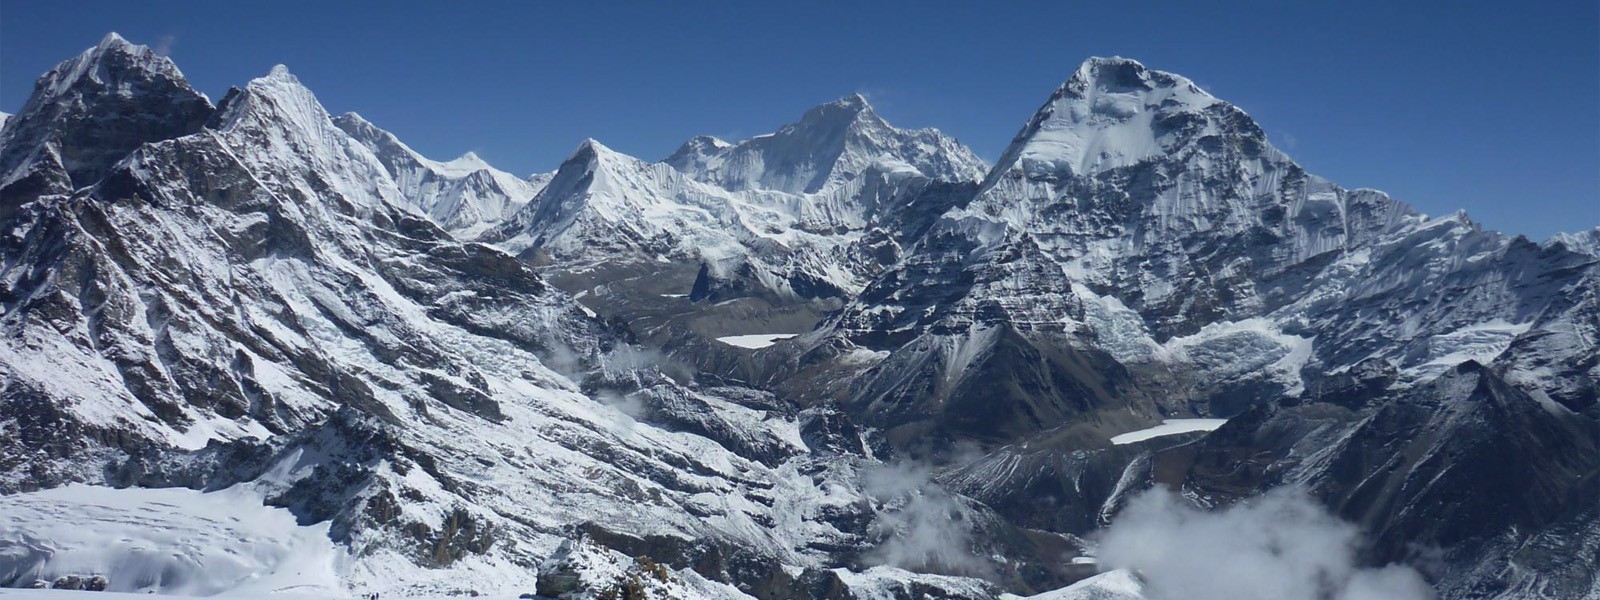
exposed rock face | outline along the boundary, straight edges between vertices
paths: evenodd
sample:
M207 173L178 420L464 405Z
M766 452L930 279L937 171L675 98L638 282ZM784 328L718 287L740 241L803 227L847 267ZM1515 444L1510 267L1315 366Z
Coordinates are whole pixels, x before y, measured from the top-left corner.
M87 591L105 591L109 585L109 581L103 576L96 575L86 578L83 589Z
M113 33L106 36L99 44L40 77L28 103L18 115L8 119L0 139L0 202L8 210L32 195L65 193L100 180L113 164L144 143L172 138L197 131L213 110L205 96L191 88L172 62L141 46L135 46Z

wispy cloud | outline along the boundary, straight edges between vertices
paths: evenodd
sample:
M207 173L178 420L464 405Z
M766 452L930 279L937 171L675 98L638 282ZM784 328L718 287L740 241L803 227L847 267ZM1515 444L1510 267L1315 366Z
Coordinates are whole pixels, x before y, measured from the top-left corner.
M177 41L177 37L171 34L167 34L160 37L152 50L157 54L163 56L170 56L173 49Z

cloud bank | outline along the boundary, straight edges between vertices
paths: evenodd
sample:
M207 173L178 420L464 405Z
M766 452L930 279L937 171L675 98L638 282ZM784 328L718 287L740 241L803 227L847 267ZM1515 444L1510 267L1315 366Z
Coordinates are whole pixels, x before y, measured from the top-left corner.
M1103 568L1124 568L1140 573L1145 582L1144 593L1151 600L1425 600L1435 597L1417 570L1395 564L1380 568L1362 568L1355 559L1361 536L1355 527L1329 514L1320 505L1299 490L1281 488L1231 507L1213 511L1197 510L1175 494L1160 487L1134 498L1100 539L1099 561Z
M913 460L866 469L862 474L863 489L879 508L871 529L884 540L864 557L867 564L892 566L914 571L983 576L992 566L972 552L973 536L958 499L933 481L931 467Z

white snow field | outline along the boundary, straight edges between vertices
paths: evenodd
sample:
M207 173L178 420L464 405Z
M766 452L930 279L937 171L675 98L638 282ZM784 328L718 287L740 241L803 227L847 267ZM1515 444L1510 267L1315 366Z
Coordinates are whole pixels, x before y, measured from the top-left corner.
M792 338L799 334L758 334L727 336L716 338L720 342L734 346L751 349L758 349L771 346L778 341Z
M264 506L260 495L244 485L210 493L180 488L150 489L71 485L65 487L0 497L0 580L29 578L50 581L63 576L103 576L109 580L108 591L190 596L342 598L350 596L337 578L337 566L345 557L328 538L329 523L300 527L289 510ZM0 597L73 598L68 592L3 590ZM96 598L109 597L105 592L81 592Z
M1009 594L1002 595L1001 600L1143 600L1143 586L1132 573L1124 569L1118 569L1099 574L1077 582L1065 588L1026 597L1021 597Z
M1140 430L1120 434L1111 438L1112 444L1121 445L1134 443L1159 437L1199 431L1213 431L1225 423L1228 419L1216 419L1186 418L1184 419L1165 419L1162 424Z
M126 592L105 592L54 590L6 589L0 588L0 599L9 600L157 600L173 598L193 598L193 596L181 596L165 594L149 594ZM288 600L338 598L352 598L348 595L318 594L297 594L262 592L227 592L209 597L224 600ZM413 596L403 596L404 600L458 600L459 596L438 595L433 597ZM480 595L473 600L516 600L516 595ZM390 596L383 596L386 600Z

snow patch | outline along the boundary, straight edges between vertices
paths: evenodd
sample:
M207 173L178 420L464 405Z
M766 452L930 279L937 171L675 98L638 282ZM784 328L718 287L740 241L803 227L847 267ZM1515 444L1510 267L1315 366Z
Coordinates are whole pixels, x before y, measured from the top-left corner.
M1112 443L1116 445L1124 445L1143 441L1159 437L1199 431L1213 431L1225 423L1228 419L1186 418L1179 419L1165 419L1162 424L1139 430L1116 435L1111 438Z
M740 335L719 337L715 339L725 344L750 349L756 349L765 348L773 345L778 341L792 338L799 334L751 334L747 335Z

